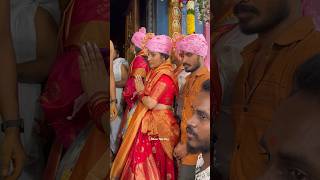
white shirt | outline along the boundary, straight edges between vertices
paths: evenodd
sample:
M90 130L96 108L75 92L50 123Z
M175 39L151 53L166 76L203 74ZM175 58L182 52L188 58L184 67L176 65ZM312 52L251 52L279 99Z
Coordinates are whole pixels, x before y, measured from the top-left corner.
M197 163L196 166L195 175L196 173L195 178L195 180L210 180L210 166L208 166L205 170L201 171L201 168L204 164L204 160L202 156L202 155L201 153L198 157Z

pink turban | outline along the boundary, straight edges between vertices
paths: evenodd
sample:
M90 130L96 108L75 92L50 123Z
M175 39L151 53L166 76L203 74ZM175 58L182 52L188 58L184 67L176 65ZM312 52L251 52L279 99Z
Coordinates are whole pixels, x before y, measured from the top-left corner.
M201 56L205 58L207 56L208 50L208 45L205 38L202 34L190 34L192 35L188 35L181 40L182 41L177 42L177 50L179 51L183 51L195 54Z
M141 49L143 48L142 45L142 43L146 35L146 29L145 27L141 27L137 33L136 31L132 37L131 42L137 47Z
M158 36L154 36L151 40L149 40L146 46L148 50L153 52L157 52L169 55L171 51L172 47L172 45L171 38L165 35L156 35Z

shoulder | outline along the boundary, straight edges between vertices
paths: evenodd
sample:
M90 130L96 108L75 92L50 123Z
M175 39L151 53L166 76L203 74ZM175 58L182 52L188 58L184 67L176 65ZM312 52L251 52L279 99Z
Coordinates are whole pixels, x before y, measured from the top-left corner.
M132 62L133 65L138 66L144 66L148 65L148 64L145 59L141 56L136 56Z
M173 79L168 75L165 74L161 75L161 76L158 81L158 82L173 83L174 82Z

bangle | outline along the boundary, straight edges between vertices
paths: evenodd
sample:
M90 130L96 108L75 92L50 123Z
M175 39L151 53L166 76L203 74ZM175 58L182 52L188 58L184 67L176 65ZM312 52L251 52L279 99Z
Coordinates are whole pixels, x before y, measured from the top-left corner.
M2 122L1 127L2 132L5 132L6 129L11 128L18 128L21 133L24 132L24 126L23 119L19 118L20 119L12 120L6 120Z
M117 104L118 103L117 99L113 99L110 101L110 105L112 103L116 103Z
M89 111L91 118L95 123L98 129L99 129L103 131L103 129L101 121L102 116L106 113L107 113L108 107L108 97L106 94L106 92L98 92L93 95L88 104Z

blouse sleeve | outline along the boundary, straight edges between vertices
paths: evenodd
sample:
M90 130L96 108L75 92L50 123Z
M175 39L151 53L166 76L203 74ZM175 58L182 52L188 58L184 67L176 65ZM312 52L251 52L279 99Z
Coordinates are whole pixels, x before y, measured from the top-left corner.
M169 90L169 87L171 80L168 76L164 75L163 75L158 81L154 87L153 86L152 90L150 94L150 97L158 102L159 100L164 94L165 93Z
M148 64L143 58L143 57L138 56L134 61L132 68L132 76L136 76L139 75L144 78L146 77L147 73L149 66L148 68Z

